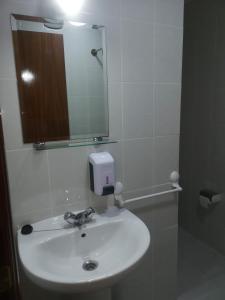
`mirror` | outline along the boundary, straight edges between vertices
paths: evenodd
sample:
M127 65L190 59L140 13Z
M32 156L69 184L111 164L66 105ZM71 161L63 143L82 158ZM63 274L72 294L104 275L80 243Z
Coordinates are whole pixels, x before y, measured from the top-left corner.
M106 56L105 27L101 25L90 25L86 23L54 20L40 17L21 16L13 14L11 18L19 97L21 118L24 143L31 143L100 137L107 137L109 133L108 118L107 79Z

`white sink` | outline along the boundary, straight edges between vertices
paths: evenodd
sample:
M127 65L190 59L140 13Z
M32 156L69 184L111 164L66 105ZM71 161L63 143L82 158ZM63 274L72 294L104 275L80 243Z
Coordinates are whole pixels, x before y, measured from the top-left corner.
M18 230L18 243L19 255L23 266L29 278L38 285L48 289L64 292L82 292L111 286L119 280L129 271L134 268L144 255L148 248L150 243L150 234L145 224L133 214L125 209L112 208L102 215L95 214L92 221L80 228L67 226L62 216L47 219L37 223L32 224L34 231L28 235L23 235ZM98 264L96 269L87 271L83 269L83 264L91 260ZM88 263L89 268L94 267L94 264Z

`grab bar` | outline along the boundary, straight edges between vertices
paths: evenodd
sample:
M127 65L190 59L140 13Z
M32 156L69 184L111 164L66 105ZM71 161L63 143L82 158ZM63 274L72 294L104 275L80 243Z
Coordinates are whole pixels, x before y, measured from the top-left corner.
M159 196L173 193L180 192L183 190L181 186L179 184L179 174L177 171L173 171L170 175L171 189L165 191L157 192L151 194L143 195L145 196L140 196L133 198L125 200L123 198L122 193L123 187L122 183L118 182L116 186L116 190L114 194L114 198L116 202L115 202L117 206L122 208L125 204L128 204L136 201Z
M151 194L138 197L133 198L126 200L122 201L125 203L123 204L131 203L136 201L159 196L168 194L177 192L181 192L183 190L181 186L177 185L178 186L172 186L172 188L173 189L164 191Z

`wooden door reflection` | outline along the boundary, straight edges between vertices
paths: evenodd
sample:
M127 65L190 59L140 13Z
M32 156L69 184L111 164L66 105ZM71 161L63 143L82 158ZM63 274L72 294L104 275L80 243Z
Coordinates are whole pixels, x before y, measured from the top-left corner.
M18 31L13 31L13 37L15 53L17 75L20 103L21 118L22 122L23 138L24 143L63 140L69 139L69 126L65 70L64 55L63 38L62 34L16 30Z

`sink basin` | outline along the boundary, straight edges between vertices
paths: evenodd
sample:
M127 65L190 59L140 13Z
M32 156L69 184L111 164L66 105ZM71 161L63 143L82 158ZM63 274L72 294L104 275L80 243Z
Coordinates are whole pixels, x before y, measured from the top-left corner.
M133 269L144 255L150 244L150 234L145 224L137 217L126 209L111 208L105 214L95 214L91 222L82 226L82 228L70 227L65 222L62 216L51 218L32 224L33 230L32 234L24 235L18 230L18 249L21 262L28 277L39 286L49 289L62 292L81 292L94 290L111 286L123 277L129 271Z

